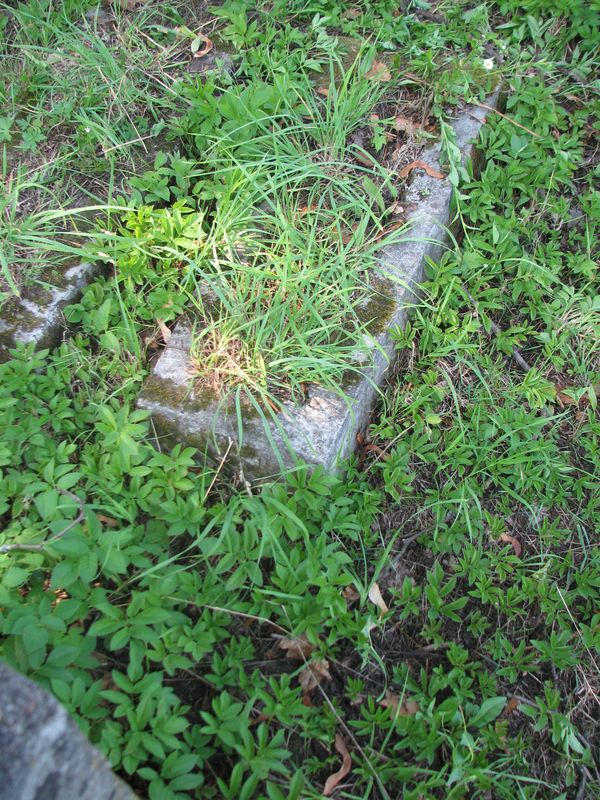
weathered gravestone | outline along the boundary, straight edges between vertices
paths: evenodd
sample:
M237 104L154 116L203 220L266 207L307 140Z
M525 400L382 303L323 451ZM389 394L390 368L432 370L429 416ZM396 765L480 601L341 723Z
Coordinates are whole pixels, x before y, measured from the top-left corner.
M105 758L90 744L63 707L48 693L4 664L0 663L0 800L137 800L131 789L114 774Z

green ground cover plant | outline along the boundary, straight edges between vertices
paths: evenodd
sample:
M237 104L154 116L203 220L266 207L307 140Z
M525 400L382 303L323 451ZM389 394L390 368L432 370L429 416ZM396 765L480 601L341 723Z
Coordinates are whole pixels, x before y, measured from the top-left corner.
M84 0L69 0L61 4L48 0L1 4L0 55L4 75L0 88L0 130L2 198L0 229L3 257L0 267L1 289L9 295L59 266L64 255L56 246L57 237L69 229L69 217L57 212L107 202L135 174L152 161L166 116L175 113L176 105L170 86L185 60L185 39L176 33L176 23L182 21L175 8L158 5L138 10L134 18L115 6L115 14L109 13L111 7Z
M598 350L597 11L584 3L402 4L388 2L345 4L328 2L228 3L215 11L221 38L234 46L237 75L221 85L189 78L138 87L150 94L169 146L115 195L110 228L87 245L111 258L113 269L94 281L67 313L72 334L52 352L20 348L0 369L0 655L54 693L142 798L315 798L332 793L339 798L597 798L600 788L598 737L600 634ZM399 360L367 436L342 476L296 471L275 484L248 487L192 449L164 450L135 401L154 352L157 315L168 325L203 296L197 285L206 280L224 306L237 302L266 357L284 359L270 330L285 298L257 314L265 277L258 274L254 239L247 239L245 293L231 296L229 274L245 262L224 240L225 230L253 228L271 244L272 268L291 276L287 291L306 291L302 281L348 280L348 312L353 306L358 259L374 252L380 203L364 177L383 174L370 140L363 148L373 166L352 160L353 132L378 97L353 97L343 110L327 71L345 45L339 33L398 52L395 67L445 136L445 108L467 97L481 100L490 72L503 75L507 96L504 116L490 114L480 147L488 159L479 178L455 169L460 230L454 247L428 268L427 283L405 331L395 331ZM87 4L20 3L18 41L51 50L55 28L74 37ZM162 47L182 46L171 30L187 20L166 6L154 34ZM306 71L323 69L329 94L313 95L306 119L295 99L307 101ZM135 137L125 121L96 99L99 126L120 125L118 143ZM153 6L123 13L118 22L134 35L155 12ZM64 181L79 180L67 165L58 186L50 183L49 212L60 211ZM288 255L310 244L306 275ZM259 384L266 372L251 349L244 353ZM262 216L249 222L246 209L266 201ZM335 259L320 238L333 235L339 249ZM309 162L304 142L321 157ZM90 206L107 199L90 191ZM457 167L447 140L448 168ZM185 268L199 260L203 274ZM342 274L345 258L355 277Z

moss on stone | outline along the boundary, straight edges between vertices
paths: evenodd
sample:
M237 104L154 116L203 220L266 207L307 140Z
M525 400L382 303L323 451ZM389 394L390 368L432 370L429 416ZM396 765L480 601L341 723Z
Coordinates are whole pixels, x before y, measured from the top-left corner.
M384 331L397 306L391 281L381 277L371 277L370 294L367 300L356 309L357 316L360 323L365 326L370 335L377 336Z

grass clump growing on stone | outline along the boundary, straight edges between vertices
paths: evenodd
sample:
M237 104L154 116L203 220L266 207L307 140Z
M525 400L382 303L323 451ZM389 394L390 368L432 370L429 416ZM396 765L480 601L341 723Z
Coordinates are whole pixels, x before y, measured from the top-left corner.
M205 385L219 386L222 392L241 385L252 394L273 402L281 392L302 397L304 384L317 383L339 392L345 374L368 360L374 345L368 331L370 320L361 320L356 308L369 298L371 274L379 249L404 235L387 210L397 192L388 173L372 158L372 167L354 161L352 148L343 154L341 146L374 109L385 89L366 78L374 54L367 52L330 88L338 103L317 97L307 75L280 78L254 86L263 98L263 108L245 103L244 91L235 86L225 91L225 102L236 108L236 125L202 134L203 154L187 177L191 195L180 199L175 209L152 209L143 205L126 216L122 234L105 245L115 261L119 278L131 286L131 261L150 298L160 292L182 297L195 325L197 378ZM198 86L198 94L212 93ZM231 358L234 350L244 358ZM148 193L153 192L148 175Z

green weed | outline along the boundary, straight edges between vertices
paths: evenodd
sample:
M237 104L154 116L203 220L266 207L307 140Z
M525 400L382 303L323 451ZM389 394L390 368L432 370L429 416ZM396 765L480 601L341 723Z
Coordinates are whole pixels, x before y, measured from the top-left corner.
M137 172L128 199L110 204L104 232L86 233L89 253L110 266L66 312L73 335L52 352L20 348L0 368L0 648L3 659L56 694L117 770L154 800L200 797L291 799L321 797L327 778L339 771L345 746L352 762L335 793L352 798L595 798L600 786L597 725L600 647L598 520L598 305L593 75L598 50L593 8L581 3L441 4L374 2L273 3L268 11L242 1L218 7L222 39L236 47L237 77L169 83L122 81L111 49L82 53L97 22L78 23L88 4L35 1L17 7L19 58L0 137L25 155L43 147L48 98L61 83L47 59L62 36L78 55L70 69L76 88L89 87L76 117L91 131L65 134L94 171L106 168L97 146L119 153L160 123L174 146ZM156 325L195 311L200 379L222 372L225 385L238 380L258 393L314 380L336 385L364 329L353 322L393 192L369 145L359 151L350 139L381 98L381 88L364 81L362 62L339 68L347 44L336 38L339 31L392 51L420 101L440 115L441 138L457 192L458 244L429 268L423 295L404 330L394 332L399 361L363 447L341 477L298 470L276 483L253 489L190 448L166 449L135 401L148 368L146 340ZM61 187L21 170L11 180L1 218L8 270L31 239L50 249L50 227L65 224ZM488 158L480 176L459 169L443 114L446 104L483 93L497 70L507 82L505 117L490 114L480 146ZM175 9L160 17L142 15L167 51L178 52ZM119 28L139 43L135 18L123 13ZM311 72L330 83L327 98L308 87ZM42 207L21 214L28 189L38 191ZM16 124L28 96L36 112L25 126ZM82 64L112 76L108 83L90 79ZM142 47L135 61L142 73L153 65Z

